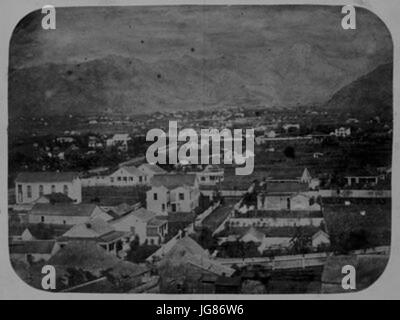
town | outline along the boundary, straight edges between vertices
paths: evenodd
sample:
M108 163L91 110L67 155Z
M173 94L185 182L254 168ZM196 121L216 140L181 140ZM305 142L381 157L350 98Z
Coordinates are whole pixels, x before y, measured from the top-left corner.
M57 272L57 292L158 293L319 293L342 292L342 266L351 264L359 271L357 290L365 289L378 278L385 268L390 252L392 122L390 118L339 112L316 106L301 106L294 108L228 107L215 110L159 112L134 116L112 113L85 116L76 114L48 117L20 117L10 121L9 154L9 241L11 262L18 275L31 286L41 289L41 270L44 265L53 265ZM155 128L161 128L167 132L170 121L177 121L179 128L192 128L200 134L202 128L240 130L255 129L254 170L250 175L236 175L240 163L201 164L179 161L174 164L149 163L145 156L149 146L144 133ZM217 151L223 157L225 149Z

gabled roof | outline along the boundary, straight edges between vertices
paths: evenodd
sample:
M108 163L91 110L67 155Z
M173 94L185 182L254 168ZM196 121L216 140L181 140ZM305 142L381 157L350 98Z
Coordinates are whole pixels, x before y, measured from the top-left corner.
M261 242L264 238L265 237L264 233L254 228L255 227L250 227L242 238L246 236L252 236L257 239L257 240Z
M74 172L22 172L17 175L16 182L19 183L37 183L44 182L42 183L61 182L71 182L75 179L79 177L78 173Z
M134 166L126 166L119 168L117 171L121 169L122 169L126 170L129 174L139 177L139 176L143 176L144 174L145 173Z
M30 215L51 216L73 216L86 217L90 217L97 206L94 204L63 204L65 203L48 204L36 203L30 212Z
M137 210L132 212L131 214L135 216L141 220L146 222L151 220L156 217L156 213L155 213L144 208L140 208Z
M196 179L197 178L195 174L161 174L163 175L158 175L154 176L151 180L151 185L154 187L159 187L163 186L170 190L174 189L178 187L189 186L191 187L195 185Z
M10 250L10 254L51 254L54 248L56 242L53 240L33 240L29 241L15 241L11 242L9 246Z
M138 168L143 167L144 167L155 174L164 174L167 172L158 166L154 164L151 164L145 163L143 164Z
M62 238L80 238L84 239L93 238L93 239L98 238L114 231L114 228L110 226L107 222L100 218L95 218L85 223L79 224L74 226L63 235Z
M163 258L160 264L161 265L170 263L174 265L187 264L193 265L197 268L219 275L225 275L229 276L233 274L235 270L231 268L225 266L215 261L210 259L207 252L195 241L191 237L186 236L178 241L171 249Z
M319 231L312 235L312 240L313 240L319 236L321 235L327 237L325 238L329 239L329 235L325 232L323 230L319 230Z

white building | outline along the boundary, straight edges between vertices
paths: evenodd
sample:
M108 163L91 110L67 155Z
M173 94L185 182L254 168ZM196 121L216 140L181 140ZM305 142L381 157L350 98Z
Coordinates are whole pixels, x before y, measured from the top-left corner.
M147 175L150 179L154 176L160 174L166 174L167 172L158 166L154 164L151 164L145 163L141 165L137 168Z
M29 223L36 224L40 223L62 225L74 225L87 222L89 220L99 217L106 221L112 220L112 217L105 212L99 207L93 204L67 204L63 203L53 204L47 204L39 203L34 205L28 215L28 219Z
M23 172L18 175L15 182L16 198L16 203L19 204L30 203L35 201L43 195L54 193L62 193L69 197L76 203L81 203L82 199L82 188L81 181L77 173L71 172Z
M110 222L114 229L118 231L129 232L138 237L140 244L159 245L164 242L164 240L168 232L168 224L167 220L163 219L157 218L156 213L151 211L141 208L114 220Z
M109 176L110 186L132 186L140 184L144 185L149 183L150 179L144 172L133 166L128 166L120 168Z
M106 143L107 147L116 147L120 150L126 152L128 151L128 143L131 139L129 136L129 134L115 134L112 138L108 139L107 139Z
M193 174L165 174L152 177L151 183L152 189L148 191L146 195L147 209L156 212L157 214L166 215L170 212L184 212L191 213L199 204L200 191L197 176Z
M196 172L198 179L200 185L215 185L224 181L224 169L219 167L215 165L208 165L204 170L200 172Z
M336 131L333 134L337 137L343 137L343 138L347 137L351 135L351 128L348 128L342 127L334 130Z
M312 247L316 248L321 245L330 245L330 239L329 235L325 232L321 230L320 230L312 236Z

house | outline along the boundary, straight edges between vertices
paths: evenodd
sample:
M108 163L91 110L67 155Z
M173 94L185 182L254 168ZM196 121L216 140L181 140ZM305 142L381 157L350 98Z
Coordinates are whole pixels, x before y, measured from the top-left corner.
M194 173L198 176L199 185L216 185L223 181L224 179L224 169L216 165L207 165L203 171L198 172Z
M75 142L75 138L71 137L59 137L55 139L57 140L56 141L59 143L73 143Z
M43 195L54 193L62 193L72 199L76 203L81 203L82 199L82 188L81 181L77 173L73 172L23 172L18 175L15 182L16 196L16 203L19 204L30 203L35 201Z
M321 212L321 205L317 203L310 197L304 194L299 193L294 195L284 193L280 194L270 194L260 193L257 198L257 210L275 211L284 210L294 211L298 211Z
M155 213L143 208L141 208L125 215L115 219L109 222L114 229L118 231L131 232L135 236L139 237L139 243L141 244L159 245L164 242L166 236L168 232L168 224L167 220L158 218L157 217L156 213Z
M330 245L330 238L328 234L322 230L319 230L318 232L313 235L311 240L312 242L312 247L316 248L322 245Z
M110 186L132 186L140 184L144 185L149 183L150 181L149 177L142 171L137 168L133 166L125 166L127 167L122 167L117 170L109 176Z
M267 182L277 182L281 183L288 182L292 182L311 183L312 179L310 172L307 168L293 167L284 168L286 167L282 168L274 168L270 170L267 180Z
M125 292L142 285L153 279L151 276L151 269L146 266L132 263L118 258L117 256L108 252L101 247L94 241L85 241L77 240L69 242L58 251L47 263L55 267L57 280L57 289L66 292L74 292L97 293L101 292L108 293L121 293L121 286L123 286Z
M38 223L66 225L74 225L87 222L87 221L96 217L100 217L107 221L111 220L113 218L96 205L92 204L67 204L63 203L53 204L39 203L34 205L28 215L28 219L29 223L37 224Z
M340 137L345 138L350 136L351 134L351 128L348 128L343 127L335 129L334 133L331 133L331 135L333 135L337 137Z
M167 253L156 263L158 272L165 283L169 285L169 291L178 292L183 291L193 293L214 293L214 287L212 284L206 292L203 281L204 277L210 278L213 283L218 276L231 277L235 270L212 259L207 251L202 248L197 242L190 237L186 236L176 241Z
M18 224L19 225L13 225L9 226L8 236L10 241L26 241L35 240L35 238L30 231L30 230L22 225Z
M90 136L88 142L88 148L95 149L99 149L103 148L103 144L98 138L94 136Z
M154 176L160 174L166 174L167 172L158 166L154 164L151 164L145 163L141 165L137 168L140 170L150 179Z
M166 215L170 212L175 212L192 213L199 205L200 192L198 180L196 174L166 174L162 175L156 175L151 180L151 184L152 188L146 194L147 209L162 215Z
M106 140L106 143L107 147L117 147L119 151L127 152L128 150L128 143L131 139L129 136L129 134L116 134L111 138Z
M28 264L34 263L42 260L47 261L60 249L59 245L53 240L23 240L19 241L14 241L10 242L9 246L10 256L11 260L16 261L20 261L24 262Z
M74 226L60 237L57 241L63 246L72 241L93 241L108 252L118 256L125 256L125 254L130 248L130 243L133 238L131 232L118 231L111 225L100 217L96 217L83 223L78 224Z

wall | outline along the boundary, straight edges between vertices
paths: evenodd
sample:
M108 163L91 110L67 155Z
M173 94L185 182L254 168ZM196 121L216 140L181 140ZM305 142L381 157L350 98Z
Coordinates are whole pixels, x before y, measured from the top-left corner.
M243 227L252 226L281 227L288 226L292 227L297 226L312 226L319 227L321 223L325 220L321 217L322 218L232 218L228 220L231 226L238 226Z
M64 193L64 185L68 186L68 195L71 199L75 200L75 203L82 203L82 186L81 181L78 177L71 182L60 182L44 183L40 182L34 183L16 183L16 204L26 203L30 203L36 201L40 197L39 192L39 187L43 185L43 193L44 195L52 193L52 185L56 186L55 187L54 193ZM22 201L20 201L18 191L18 185L22 185ZM27 188L29 186L31 186L32 193L32 197L28 199Z

